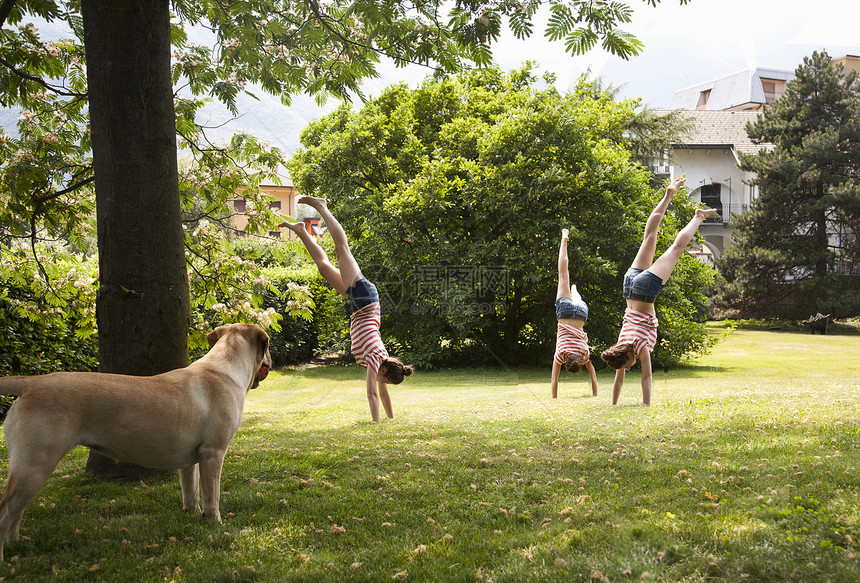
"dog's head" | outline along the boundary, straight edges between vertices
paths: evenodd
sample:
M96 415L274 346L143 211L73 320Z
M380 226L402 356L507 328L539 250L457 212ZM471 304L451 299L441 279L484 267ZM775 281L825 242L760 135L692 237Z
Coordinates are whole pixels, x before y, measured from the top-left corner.
M271 356L269 350L269 336L260 326L251 324L229 324L218 327L208 334L207 338L210 348L227 336L236 335L247 343L254 356L254 368L255 374L248 389L258 388L260 382L264 380L267 376L272 364Z

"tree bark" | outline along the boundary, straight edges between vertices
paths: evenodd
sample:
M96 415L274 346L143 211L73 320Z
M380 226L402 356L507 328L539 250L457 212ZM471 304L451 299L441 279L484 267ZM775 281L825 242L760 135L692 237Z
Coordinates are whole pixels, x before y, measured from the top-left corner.
M187 338L190 308L180 204L171 69L169 0L82 0L96 197L100 284L96 310L99 333L100 371L145 376L187 366ZM114 476L118 470L109 459L91 451L86 471L103 476Z

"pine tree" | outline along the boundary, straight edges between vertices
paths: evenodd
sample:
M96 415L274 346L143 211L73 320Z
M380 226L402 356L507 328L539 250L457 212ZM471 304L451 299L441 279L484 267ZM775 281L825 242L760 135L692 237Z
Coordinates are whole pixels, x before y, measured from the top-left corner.
M748 134L757 143L774 145L755 154L742 157L742 168L757 173L751 184L760 186L760 197L753 202L750 212L738 218L731 247L722 258L720 271L725 280L718 286L717 305L737 315L805 317L818 312L847 316L860 313L860 195L860 89L857 72L846 72L842 66L833 64L826 53L814 52L796 71L796 79L788 83L784 96L767 107L758 121L747 126Z

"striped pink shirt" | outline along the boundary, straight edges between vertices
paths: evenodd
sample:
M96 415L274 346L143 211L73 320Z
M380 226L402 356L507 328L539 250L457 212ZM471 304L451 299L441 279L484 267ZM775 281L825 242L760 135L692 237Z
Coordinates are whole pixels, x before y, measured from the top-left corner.
M350 321L351 350L358 364L365 368L370 367L374 372L378 371L380 365L389 355L382 341L380 333L381 311L379 302L374 302L352 313Z
M640 355L645 350L652 352L656 343L657 337L658 319L653 315L630 308L626 308L621 330L618 340L618 344L633 344L636 355Z
M554 358L554 362L558 364L563 365L565 361L565 355L570 354L581 361L587 361L590 356L588 345L588 337L584 330L581 328L558 322L556 350Z

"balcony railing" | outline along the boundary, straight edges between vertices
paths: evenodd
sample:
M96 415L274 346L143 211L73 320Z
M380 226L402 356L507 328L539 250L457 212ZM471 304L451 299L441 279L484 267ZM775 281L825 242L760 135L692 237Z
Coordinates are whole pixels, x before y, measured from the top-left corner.
M705 220L705 224L722 224L727 225L731 223L731 216L734 215L740 214L748 210L749 205L740 203L730 204L722 203L714 206L718 212Z

